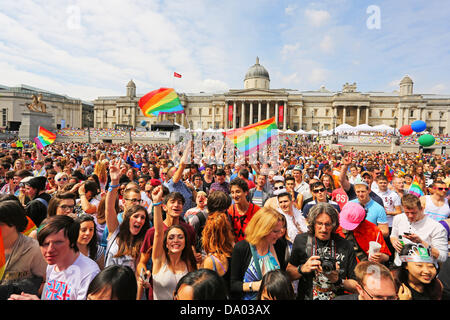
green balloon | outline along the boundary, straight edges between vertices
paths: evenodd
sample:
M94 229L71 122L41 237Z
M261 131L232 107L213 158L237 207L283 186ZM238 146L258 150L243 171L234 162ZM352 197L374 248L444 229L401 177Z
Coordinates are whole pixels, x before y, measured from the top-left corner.
M419 137L418 141L421 146L427 147L432 146L435 142L435 138L433 135L429 134L426 134Z

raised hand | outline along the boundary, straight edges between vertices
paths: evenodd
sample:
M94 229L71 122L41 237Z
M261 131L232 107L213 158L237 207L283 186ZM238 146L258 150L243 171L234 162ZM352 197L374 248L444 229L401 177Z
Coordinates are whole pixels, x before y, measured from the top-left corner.
M119 182L121 174L120 167L121 163L121 159L115 159L110 162L109 171L110 177L111 179L111 183L115 185Z

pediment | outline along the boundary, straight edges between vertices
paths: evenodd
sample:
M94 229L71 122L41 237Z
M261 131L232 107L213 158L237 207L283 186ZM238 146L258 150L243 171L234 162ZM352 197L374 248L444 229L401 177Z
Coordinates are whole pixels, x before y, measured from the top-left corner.
M278 91L267 89L244 89L240 90L233 90L226 93L225 92L225 96L256 96L254 95L263 96L272 96L287 95L287 92L282 91Z

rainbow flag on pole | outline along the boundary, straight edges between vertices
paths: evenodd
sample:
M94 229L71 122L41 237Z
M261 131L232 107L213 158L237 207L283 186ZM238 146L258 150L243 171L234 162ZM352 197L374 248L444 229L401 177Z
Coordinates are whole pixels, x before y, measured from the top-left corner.
M409 193L416 195L418 197L425 195L420 185L418 180L417 180L416 176L414 176L413 181L410 186L408 190L408 194Z
M278 129L275 121L275 117L255 123L242 128L233 129L225 132L225 136L232 141L239 151L243 153L247 156L251 153L256 152L264 146L269 144L274 137L278 136Z
M50 131L44 128L39 126L38 131L38 136L34 138L37 148L42 149L42 148L51 144L56 140L56 135Z
M179 98L177 94L173 88L161 88L150 92L140 98L138 104L142 111L145 116L149 117L158 116L159 114L172 113L184 113L184 109Z
M391 182L393 178L394 174L394 170L388 165L385 166L385 170L384 174L387 178L389 182Z

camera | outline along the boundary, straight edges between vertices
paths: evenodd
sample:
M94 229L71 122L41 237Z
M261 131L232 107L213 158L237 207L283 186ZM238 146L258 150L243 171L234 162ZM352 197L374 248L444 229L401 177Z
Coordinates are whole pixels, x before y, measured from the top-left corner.
M324 273L328 273L334 270L336 270L336 261L333 257L326 255L321 255L320 258L322 269Z

